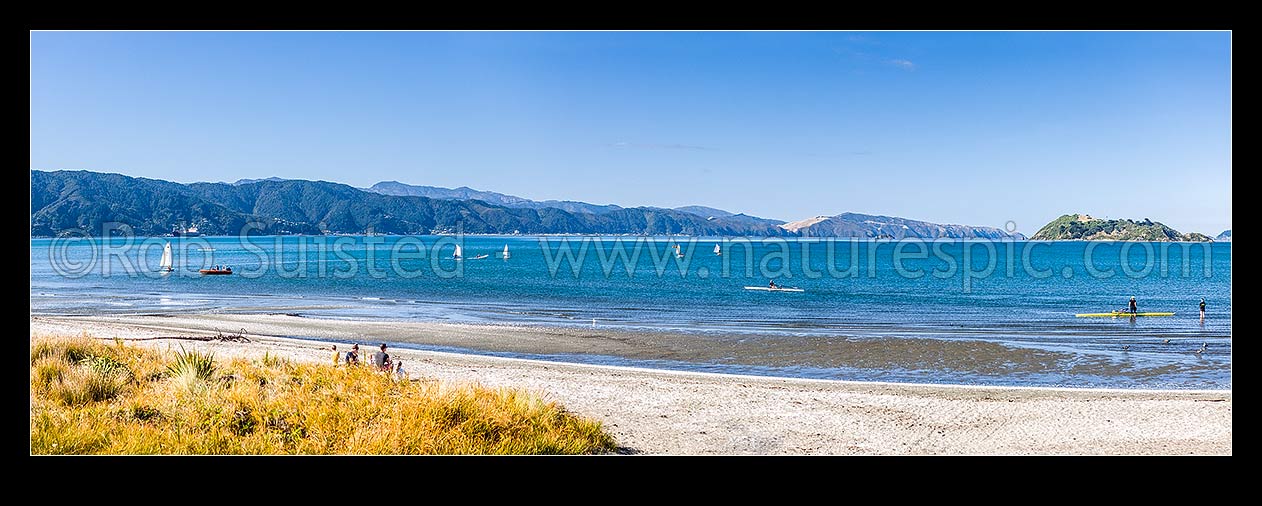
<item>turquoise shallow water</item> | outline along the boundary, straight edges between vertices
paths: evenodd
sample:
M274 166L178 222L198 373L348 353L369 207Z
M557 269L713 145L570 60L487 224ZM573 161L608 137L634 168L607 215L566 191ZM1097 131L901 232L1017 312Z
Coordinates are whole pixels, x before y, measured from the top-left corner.
M734 343L731 356L690 362L664 352L657 358L571 355L540 358L713 371L845 379L949 383L1140 388L1231 388L1231 244L970 242L876 242L675 238L469 237L285 237L233 238L74 240L31 240L31 311L35 314L137 314L235 311L282 312L316 317L590 326L691 336L703 343ZM1154 318L1074 318L1074 314L1122 308L1133 294L1141 311L1173 311L1176 316ZM993 344L1011 352L994 355L995 367L961 366L976 343ZM176 272L157 274L163 244L170 241L175 249ZM746 291L743 286L766 286L769 279L805 292ZM196 269L212 265L233 266L233 276L200 276ZM857 347L865 356L854 360L836 357L843 342L850 358ZM1196 303L1206 298L1207 318L1199 320ZM458 241L466 260L450 258ZM915 360L872 360L886 354ZM684 258L675 257L673 245L680 244ZM507 244L512 258L499 258Z

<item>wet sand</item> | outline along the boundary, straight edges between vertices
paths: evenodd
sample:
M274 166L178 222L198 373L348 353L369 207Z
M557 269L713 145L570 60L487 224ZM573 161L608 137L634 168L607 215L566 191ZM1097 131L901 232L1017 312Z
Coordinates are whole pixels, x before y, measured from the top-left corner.
M627 453L668 454L1231 454L1231 391L1145 391L919 385L790 379L576 364L404 349L391 350L413 377L528 389L561 403L571 410L602 421ZM325 320L282 315L201 314L184 316L31 316L31 335L79 335L126 339L143 346L200 348L224 356L278 355L301 361L331 362L330 345L354 340L370 347L380 341L448 346L534 354L574 353L687 358L728 353L705 339L598 329ZM202 341L185 339L218 334L242 333L250 342Z
M242 332L275 337L293 337L367 343L389 342L525 355L554 355L579 354L590 357L617 357L625 363L661 360L730 367L719 372L774 368L815 368L823 370L843 368L870 371L951 371L955 377L1009 377L1063 372L1073 360L1082 374L1119 374L1123 366L1102 360L1086 360L1069 353L1007 346L982 340L948 340L910 337L890 338L851 338L831 336L793 337L746 334L737 339L724 335L631 330L609 327L520 325L504 324L461 324L409 321L325 319L292 314L202 313L190 315L154 315L92 316L91 321L125 322L130 326L158 329Z

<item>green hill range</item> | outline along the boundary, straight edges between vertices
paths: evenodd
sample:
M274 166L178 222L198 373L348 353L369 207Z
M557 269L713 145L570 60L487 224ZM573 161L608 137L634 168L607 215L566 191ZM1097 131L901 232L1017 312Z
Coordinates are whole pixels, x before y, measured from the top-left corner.
M218 236L245 233L270 234L448 234L460 232L476 234L597 234L727 236L889 237L1025 239L993 227L944 225L892 217L847 213L832 217L821 217L792 224L703 206L688 206L675 209L591 204L574 201L534 201L520 197L466 188L451 189L382 182L367 190L333 182L271 178L223 183L182 183L85 171L31 171L31 237L102 235L109 225L111 234L161 236L196 225L200 234Z
M1066 214L1047 224L1032 236L1030 240L1081 240L1130 241L1181 241L1198 242L1211 241L1214 239L1199 233L1181 233L1161 223L1147 219L1136 221L1128 219L1112 220L1097 219L1085 214Z
M589 204L569 201L535 201L492 192L406 185L387 181L367 190L325 181L288 180L273 178L225 183L181 183L84 171L31 171L31 236L99 235L107 223L118 223L130 229L124 234L162 236L186 226L197 225L204 235L233 235L250 226L255 234L422 234L465 233L692 235L727 236L882 237L1025 239L992 227L944 225L892 217L847 213L787 223L699 206L672 209ZM1156 221L1100 220L1087 215L1075 214L1061 216L1040 229L1031 240L1202 241L1215 240L1200 233L1181 233ZM1219 240L1231 240L1228 230Z

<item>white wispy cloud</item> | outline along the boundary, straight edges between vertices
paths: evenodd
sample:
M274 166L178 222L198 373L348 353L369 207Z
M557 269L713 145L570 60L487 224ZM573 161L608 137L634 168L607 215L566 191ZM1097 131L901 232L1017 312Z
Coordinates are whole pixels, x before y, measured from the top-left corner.
M848 47L834 47L833 50L836 54L859 61L866 61L871 60L871 56L861 51Z
M650 149L663 149L686 150L696 150L707 151L716 150L715 148L693 145L681 144L647 143L615 142L609 145L612 147L621 148Z
M846 42L831 48L833 52L839 56L862 66L873 65L885 65L895 67L907 71L915 71L918 67L917 63L905 58L891 58L889 49L873 39L860 35L853 35L846 38Z
M901 68L905 70L912 71L916 70L917 66L914 62L904 59L891 59L886 62L889 64Z
M874 38L862 35L851 35L847 37L846 36L846 40L852 43L860 44L873 45L880 45L881 43Z
M847 156L867 156L874 155L875 152L868 150L836 152L830 154L826 154L815 152L798 153L798 155L803 156L817 158L835 158Z

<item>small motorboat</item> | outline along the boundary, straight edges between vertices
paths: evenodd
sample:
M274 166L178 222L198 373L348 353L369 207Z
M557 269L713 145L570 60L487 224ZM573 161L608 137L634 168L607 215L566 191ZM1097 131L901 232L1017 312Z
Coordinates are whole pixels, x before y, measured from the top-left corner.
M233 273L232 268L229 267L225 268L199 269L200 274L205 275L230 275Z

